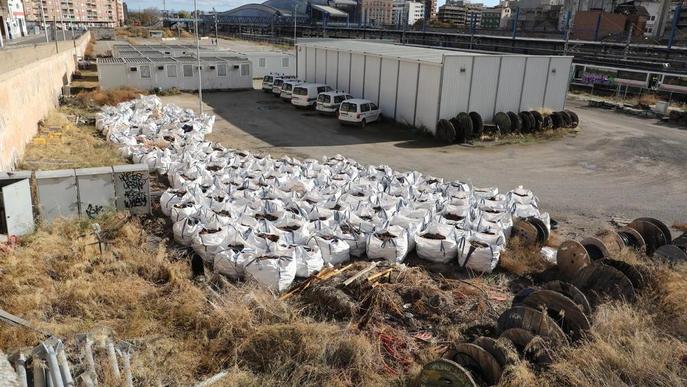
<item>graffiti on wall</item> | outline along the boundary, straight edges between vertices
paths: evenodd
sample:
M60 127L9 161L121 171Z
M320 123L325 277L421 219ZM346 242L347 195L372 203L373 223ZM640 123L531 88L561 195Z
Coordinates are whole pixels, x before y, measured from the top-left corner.
M149 198L146 185L147 183L147 175L141 172L123 172L118 175L123 187L124 205L127 209L142 207L147 207Z

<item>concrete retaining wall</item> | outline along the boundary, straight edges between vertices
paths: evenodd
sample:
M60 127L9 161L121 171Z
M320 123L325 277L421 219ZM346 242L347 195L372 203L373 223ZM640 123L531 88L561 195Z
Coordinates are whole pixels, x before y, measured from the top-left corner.
M16 162L24 152L25 146L37 132L37 123L47 115L49 111L57 106L61 92L62 86L67 84L76 68L75 51L77 56L82 56L90 37L90 33L86 33L76 41L76 50L71 42L61 42L69 44L60 47L60 53L55 53L54 43L50 54L37 58L29 63L6 72L0 73L0 170L9 171L13 169ZM0 52L0 62L4 63L10 54L17 61L22 57L31 57L44 50L47 46L27 47L14 49L10 52Z

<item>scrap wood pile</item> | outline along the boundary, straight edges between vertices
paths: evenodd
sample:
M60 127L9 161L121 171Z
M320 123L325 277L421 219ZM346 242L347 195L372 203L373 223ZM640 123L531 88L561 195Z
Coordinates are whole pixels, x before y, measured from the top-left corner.
M173 223L174 240L191 248L215 271L234 279L252 278L276 292L286 291L297 276L305 278L325 267L344 264L353 258L401 263L412 253L429 262L457 262L462 268L489 273L497 266L500 254L506 246L515 219L535 219L548 231L550 227L549 215L539 210L537 197L529 190L519 187L504 194L495 187L479 188L463 182L449 181L424 175L416 171L400 172L385 166L365 166L344 157L299 160L288 157L279 158L226 148L219 144L204 141L204 136L212 130L214 117L197 115L172 105L163 106L156 96L143 96L136 100L105 108L97 117L97 126L109 140L119 145L123 155L148 166L168 178L171 186L161 197L161 210Z

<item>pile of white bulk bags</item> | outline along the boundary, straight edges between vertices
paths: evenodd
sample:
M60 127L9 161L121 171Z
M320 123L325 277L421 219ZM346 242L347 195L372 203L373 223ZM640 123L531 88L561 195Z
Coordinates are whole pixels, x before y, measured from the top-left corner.
M496 266L516 218L535 216L549 226L548 214L540 212L538 200L532 192L520 187L502 195L496 187L477 188L467 183L430 177L415 171L400 172L383 165L365 166L340 155L331 158L297 160L286 156L279 158L226 148L219 144L205 141L205 136L212 131L214 117L194 113L172 105L163 105L156 96L147 96L112 107L105 107L97 116L96 126L112 142L120 145L123 154L168 177L171 187L163 193L160 202L162 212L172 220L174 239L180 244L191 247L218 272L232 278L252 277L275 291L286 290L294 278L310 276L326 265L339 265L353 258L382 259L399 264L414 250L421 259L445 263L456 262L467 269L489 272Z

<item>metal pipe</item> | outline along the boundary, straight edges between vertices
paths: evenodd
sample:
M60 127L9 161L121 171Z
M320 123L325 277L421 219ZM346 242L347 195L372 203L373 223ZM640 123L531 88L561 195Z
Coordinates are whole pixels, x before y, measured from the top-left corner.
M97 385L97 375L95 367L95 363L92 348L92 342L89 337L86 337L84 341L83 352L84 350L84 356L86 363L88 371L94 384Z
M32 361L33 387L46 387L45 369L42 360L37 356L33 356Z
M51 345L42 344L47 358L48 365L48 369L53 387L64 387L59 365L57 358L57 355L54 349Z
M46 43L50 42L49 41L49 38L47 30L46 21L42 3L41 1L40 7L42 22L43 27L45 34L46 39Z
M26 367L26 360L25 356L21 353L19 353L15 362L15 370L18 377L18 380L20 387L28 387Z
M59 365L63 383L65 387L73 387L75 384L71 374L71 370L70 370L68 361L64 349L64 345L60 342L57 346L57 358Z
M120 380L121 376L115 349L113 342L109 338L106 345L108 356L109 362L115 379Z
M130 357L130 353L126 350L119 351L123 361L124 377L124 387L133 387L133 379L131 370Z
M196 41L197 56L198 70L198 79L199 111L199 115L202 115L203 111L202 92L202 78L201 69L200 48L200 44L198 26L198 19L197 0L194 0L194 26Z

